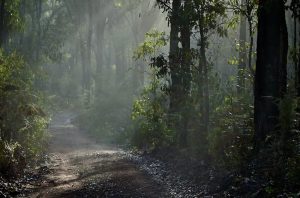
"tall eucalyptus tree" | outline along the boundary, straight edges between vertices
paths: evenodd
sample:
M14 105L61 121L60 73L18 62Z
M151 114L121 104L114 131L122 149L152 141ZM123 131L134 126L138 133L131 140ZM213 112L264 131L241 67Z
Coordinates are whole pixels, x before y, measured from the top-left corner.
M255 81L255 110L254 114L255 126L256 149L264 148L265 138L276 131L279 121L279 112L277 100L281 98L285 95L287 88L287 65L288 43L288 36L285 15L285 8L283 0L267 0L263 1L259 1L258 20L257 59Z

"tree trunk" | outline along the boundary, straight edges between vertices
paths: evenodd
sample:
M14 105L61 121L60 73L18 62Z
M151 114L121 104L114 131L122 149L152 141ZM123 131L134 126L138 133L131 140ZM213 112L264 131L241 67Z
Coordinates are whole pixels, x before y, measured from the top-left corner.
M96 65L97 63L96 70L96 82L95 87L96 85L95 95L96 93L95 97L98 97L99 93L101 92L103 87L102 86L103 81L102 77L103 73L103 68L104 60L103 62L104 55L103 57L104 49L104 37L105 21L101 20L99 21L98 21L96 29L96 43L97 41L96 49L97 53L96 54Z
M237 83L237 94L240 95L245 91L245 78L246 60L246 44L245 46L246 40L246 18L242 13L240 16L240 28L239 43L240 41L239 58L238 72ZM245 7L245 0L242 0L241 5L241 7Z
M42 43L41 38L41 23L42 7L42 0L36 0L36 14L37 30L37 39L35 49L36 54L35 55L35 61L37 62L39 59L40 55L41 43Z
M125 75L124 77L125 71L125 64L124 59L125 61L124 54L124 49L120 48L117 47L117 44L114 44L115 52L116 58L115 56L116 64L116 74L115 83L117 87L120 87L121 84L124 83Z
M96 40L97 44L96 49L97 50L96 59L97 65L96 70L97 74L100 74L102 70L103 63L104 41L103 43L104 39L105 21L100 20L97 24L96 29Z
M172 5L172 11L170 21L171 26L170 37L170 48L169 57L171 85L170 86L170 95L169 118L169 124L174 130L177 137L177 142L180 147L184 147L186 137L182 137L184 132L183 133L183 128L182 124L180 111L182 107L181 100L182 95L181 72L181 62L178 44L179 44L179 40L180 24L179 13L181 4L181 0L173 0Z
M132 83L133 89L134 91L139 90L137 89L141 86L140 77L140 66L142 61L140 60L136 60L135 62L134 60L133 71ZM133 42L133 49L134 49L139 45L139 41L138 34L139 31L137 26L134 26L132 29L133 35L134 33Z
M253 53L254 37L254 33L252 29L253 29L253 22L249 17L248 19L249 28L250 38L250 42L248 54L248 64L249 70L251 75L254 76L255 74L255 72L252 65L252 57Z
M209 88L208 69L206 53L207 38L205 34L204 25L204 17L202 8L200 8L199 23L200 38L199 45L200 43L199 72L199 83L200 99L201 103L200 105L202 117L201 124L202 124L201 129L204 134L208 134L210 106L209 101Z
M179 73L180 67L178 55L179 50L178 46L179 42L179 36L178 38L179 30L179 22L178 20L179 16L178 15L181 2L181 0L173 0L172 5L172 15L170 21L171 25L170 36L170 50L169 54L170 68L171 81L170 94L170 113L172 116L176 116L173 114L176 114L178 107L178 103L177 99L179 94L179 88L180 84Z
M81 63L82 67L82 84L83 94L87 88L86 85L86 57L86 49L85 40L84 42L82 34L83 33L79 32L80 48Z
M26 7L26 0L21 0L20 5L20 17L23 18L21 19L25 21ZM19 49L24 52L24 31L22 31L20 32L19 43L20 47Z
M299 39L298 37L299 41L298 50L299 50L298 55L298 63L297 61L298 65L297 70L295 75L297 76L297 82L296 84L298 85L296 89L297 89L297 96L300 97L300 15L298 18L298 23L299 31L298 29L299 33Z
M91 70L92 66L91 64L92 48L92 44L93 26L93 12L92 3L88 3L88 27L87 44L87 48L86 73L86 82L87 100L86 102L88 106L89 105L91 101Z
M5 28L6 30L5 25L5 2L6 2L5 0L1 0L0 9L0 47L3 47L4 44L6 39L5 36L5 30L6 32Z
M183 148L187 146L187 139L188 131L187 126L188 128L189 115L188 100L191 87L191 82L192 78L191 73L191 59L192 61L191 52L190 41L191 31L189 15L190 5L191 7L190 0L185 0L184 5L184 9L183 20L180 20L184 22L181 26L181 32L182 54L182 60L180 72L181 84L181 94L179 98L180 106L181 121L179 129L179 146Z
M288 37L285 16L285 10L283 0L259 0L258 25L257 56L257 62L255 80L255 107L254 111L255 133L255 142L256 150L259 150L263 145L268 134L270 134L276 130L276 126L278 126L278 120L279 112L276 99L282 98L286 92L287 80L287 63L288 41Z
M86 66L86 61L87 57L86 52L87 51L83 33L82 30L79 29L78 33L79 38L79 42L80 48L79 46L80 51L80 55L82 70L82 92L84 95L87 88L87 82L86 75L87 71ZM80 26L82 22L82 16L80 12L77 16L77 27L80 28Z

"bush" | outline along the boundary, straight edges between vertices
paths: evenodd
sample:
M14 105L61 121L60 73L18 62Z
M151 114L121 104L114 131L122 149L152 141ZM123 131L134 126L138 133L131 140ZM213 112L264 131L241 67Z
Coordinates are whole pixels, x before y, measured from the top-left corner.
M254 132L253 127L251 116L253 111L249 101L245 101L245 99L232 96L226 96L220 104L215 108L213 113L214 117L213 118L214 122L213 122L211 131L208 136L209 148L209 152L217 163L218 165L229 168L235 168L239 169L246 166L249 157L252 151L252 141Z
M41 100L37 93L32 90L32 83L34 76L29 67L28 68L22 58L15 53L6 56L1 50L0 52L0 148L0 172L6 173L8 169L12 169L11 174L15 173L14 169L21 171L25 166L25 159L34 159L42 150L45 140L45 129L47 125L47 120L46 115L40 107Z
M151 150L156 148L161 147L169 146L174 140L174 136L173 132L169 128L167 124L167 110L166 97L165 93L161 89L161 83L155 76L154 78L148 87L146 87L140 98L135 101L133 106L132 117L134 124L131 140L132 144L137 147Z
M12 177L19 175L25 167L26 165L26 160L24 154L24 152L22 152L22 148L20 144L16 142L12 143L9 143L5 141L0 140L0 168L1 172L5 174L5 176Z
M278 148L272 152L276 152L276 158L274 164L277 163L278 169L282 173L285 180L286 180L287 186L292 192L295 189L299 189L300 185L300 165L299 167L300 161L300 132L299 134L300 119L299 110L300 98L296 99L291 95L287 95L282 99L280 100L279 105L280 115L279 119L280 127L280 133L276 134L277 136L274 141L276 143L277 142Z

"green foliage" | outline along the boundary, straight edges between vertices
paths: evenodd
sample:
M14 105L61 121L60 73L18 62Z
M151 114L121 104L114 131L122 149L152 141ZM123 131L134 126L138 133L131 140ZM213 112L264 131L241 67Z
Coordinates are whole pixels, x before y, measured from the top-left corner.
M55 6L51 7L51 5L46 4L45 6L50 7L47 9L52 9L47 20L50 22L43 24L44 29L43 38L37 41L36 45L38 49L41 48L41 54L43 57L44 62L48 63L51 62L59 63L63 61L64 56L63 52L64 42L70 38L70 35L74 35L75 28L74 24L70 22L69 18L69 14L64 5L59 4ZM31 35L27 35L30 37ZM37 45L43 46L41 47Z
M6 18L7 16L6 22L7 20L7 25L8 31L14 30L18 30L22 29L24 24L23 21L20 16L19 9L21 0L8 0L10 1L6 1L5 4Z
M297 112L299 112L298 106L299 104L297 100L294 96L287 94L281 99L276 101L280 110L279 119L279 123L277 130L267 135L264 144L264 148L254 155L254 172L258 172L260 177L265 179L266 181L265 191L272 197L281 193L284 191L298 193L297 189L299 189L300 185L299 179L300 177L300 171L299 166L300 158L299 141L300 143L299 126L299 116Z
M40 107L40 100L38 95L31 89L32 81L34 76L30 69L26 65L21 57L14 53L6 55L0 50L0 143L4 150L1 149L1 167L10 166L10 163L15 163L14 160L19 161L18 157L22 152L22 157L34 159L42 150L45 142L45 136L44 129L46 128L47 122L46 116ZM0 171L7 171L4 169L0 169ZM16 150L18 150L18 154L15 154Z
M241 92L237 93L236 81L236 75L231 75L226 79L220 79L217 74L210 82L211 86L211 127L207 139L208 143L208 152L212 157L216 165L222 168L225 168L229 170L240 170L246 167L254 147L252 144L254 132L253 123L253 94L251 91L247 91L252 85L251 80L253 79L245 77L245 86ZM236 58L232 58L238 62L240 61ZM237 66L239 63L233 65Z
M300 149L299 145L300 139L299 128L300 124L299 107L299 98L297 99L290 95L286 95L279 103L279 109L280 113L279 120L280 128L280 132L277 136L274 141L278 142L279 147L272 152L278 152L276 155L278 159L279 165L282 171L286 178L288 183L294 187L300 187L300 182L299 180L300 176L300 170L299 166L300 160ZM282 167L286 167L283 170Z
M252 119L253 115L253 108L251 104L253 102L248 98L252 98L247 94L240 96L236 96L235 92L230 95L224 92L221 94L222 100L217 102L218 103L213 110L212 115L212 128L210 132L208 137L209 147L209 152L217 163L220 166L228 168L236 168L238 169L244 167L252 151L252 141L254 132L253 129Z
M228 0L230 1L226 2L228 8L231 9L236 16L241 15L245 16L247 18L248 22L252 23L253 25L252 27L254 28L256 23L257 23L256 18L257 13L258 1L256 0L244 0L244 2L242 5L241 1L237 0ZM231 24L235 22L237 22L235 18L234 16L233 21L231 21ZM254 29L253 30L249 30L253 33L254 33Z
M168 73L167 62L162 54L158 56L157 55L158 50L167 45L167 40L164 32L160 32L155 30L146 33L146 40L140 45L134 53L134 59L143 59L146 61L151 61L150 65L151 67L150 82L144 89L139 98L134 101L131 117L133 124L131 131L129 133L129 137L131 144L137 147L151 150L162 147L170 146L174 141L174 135L172 131L168 126L167 121L167 116L168 106L166 101L168 96L165 91L167 82L167 75Z
M300 165L299 167L300 161L300 155L298 151L298 154L295 156L291 157L287 159L287 172L286 177L288 182L291 186L290 187L292 190L295 186L297 189L300 185L299 179L300 177Z
M42 151L44 151L44 147L47 142L48 137L45 133L45 128L46 128L48 124L48 120L41 116L37 115L33 116L31 116L26 118L24 121L25 126L23 128L19 129L20 137L18 138L20 143L24 147L28 157L32 158L38 155Z
M134 129L131 141L133 145L139 148L147 148L151 150L156 148L170 146L174 140L174 136L173 132L169 128L167 124L167 112L166 95L161 89L161 81L154 76L151 82L144 90L139 99L134 102L133 108L131 116L134 124Z
M296 110L297 104L297 100L291 96L286 95L281 101L280 99L279 105L280 117L279 115L280 128L282 133L288 133L294 126L295 128Z
M227 27L230 29L236 29L238 27L240 20L240 16L238 15L233 15L230 19L227 24Z
M295 47L290 47L289 52L289 59L295 61L293 62L298 63L298 61L300 61L299 47L293 48Z
M161 70L157 65L160 61L157 59L150 59L158 52L160 48L166 45L165 33L154 30L147 33L145 42L138 47L134 54L134 59L142 59L156 62L151 65L153 73L151 75L152 80L141 96L132 105L133 97L128 97L128 92L133 88L127 85L127 79L124 79L124 84L114 85L106 84L106 86L101 87L101 94L96 99L97 103L92 104L92 108L88 109L80 116L78 120L81 126L86 126L86 129L94 136L103 141L114 143L118 140L118 143L129 143L125 141L129 141L134 145L140 147L147 144L152 149L158 146L167 144L171 141L170 132L167 128L166 123L166 108L161 105L166 99L166 95L160 90L164 80L160 76L160 81L156 75L162 74ZM133 106L133 109L129 109L128 106ZM129 119L131 113L132 120Z
M155 57L158 50L159 49L167 45L167 39L165 35L165 32L160 32L157 30L153 30L151 31L146 33L145 36L146 37L144 42L138 47L134 53L134 58L136 59L140 59L148 57Z
M227 29L225 28L221 25L223 21L227 16L226 15L226 8L224 2L220 0L207 1L203 0L195 0L194 2L196 9L196 13L193 13L192 19L193 18L197 21L199 22L198 27L200 26L204 27L205 34L215 30L221 36L227 36Z
M20 152L22 148L21 145L16 142L10 143L6 141L1 140L0 143L0 167L1 173L3 173L8 174L5 176L15 176L19 174L21 170L25 168L24 159L25 159L22 153Z
M20 86L24 89L28 89L31 82L30 81L30 73L25 70L24 65L25 64L21 57L14 53L8 56L7 57L1 49L0 51L0 89L3 93L8 91L12 91L19 88ZM26 73L21 73L24 71Z

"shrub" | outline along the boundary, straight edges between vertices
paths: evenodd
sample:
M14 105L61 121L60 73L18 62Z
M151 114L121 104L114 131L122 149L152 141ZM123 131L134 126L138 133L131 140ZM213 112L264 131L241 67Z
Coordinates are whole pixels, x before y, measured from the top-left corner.
M173 132L169 128L167 124L167 110L166 97L165 93L161 89L161 81L154 76L152 82L145 89L140 98L135 101L133 106L132 115L132 119L134 124L134 128L132 136L131 141L133 145L139 148L145 148L151 150L156 148L161 147L169 146L174 140L174 136Z
M252 108L249 101L245 101L244 99L233 96L226 96L223 100L220 105L215 108L213 113L214 117L213 118L214 122L213 122L211 131L208 136L209 148L209 152L213 157L217 163L216 164L229 168L235 168L239 169L245 166L248 160L247 160L252 150L253 128L253 119L251 119L252 112Z
M32 83L34 76L30 69L25 63L22 58L15 53L6 56L1 50L0 52L0 148L0 172L6 173L8 169L13 171L8 171L13 175L25 168L27 159L34 159L42 150L45 140L45 129L47 125L47 120L46 115L40 107L41 100L37 93L32 90Z

